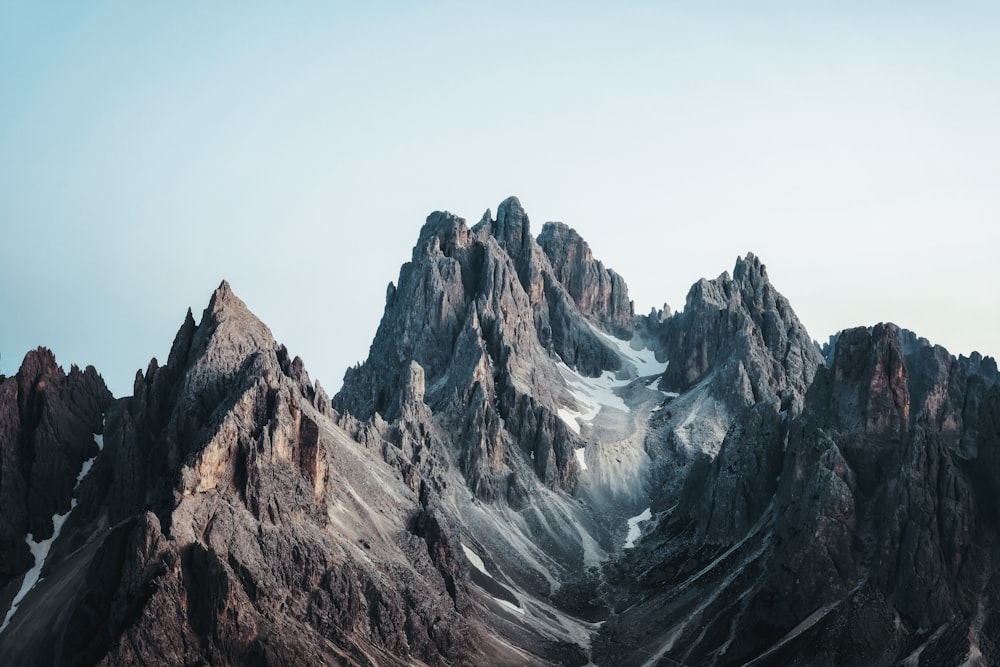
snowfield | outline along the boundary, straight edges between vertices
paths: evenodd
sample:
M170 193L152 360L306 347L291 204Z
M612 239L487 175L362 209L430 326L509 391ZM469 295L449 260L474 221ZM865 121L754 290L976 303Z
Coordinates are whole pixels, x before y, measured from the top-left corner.
M651 519L651 508L648 507L641 513L627 520L628 530L626 540L623 547L625 549L633 548L636 540L641 536L641 529L639 524L643 522Z
M653 351L647 348L636 350L632 348L630 342L616 338L595 328L591 329L614 349L625 363L625 368L617 374L606 370L601 376L594 378L584 376L572 369L562 362L557 363L557 367L570 393L576 404L575 409L565 406L558 408L558 416L577 434L581 434L581 424L591 424L603 408L608 408L628 414L632 411L625 402L615 391L628 385L633 379L656 375L652 382L654 386L667 366L667 362L658 362Z

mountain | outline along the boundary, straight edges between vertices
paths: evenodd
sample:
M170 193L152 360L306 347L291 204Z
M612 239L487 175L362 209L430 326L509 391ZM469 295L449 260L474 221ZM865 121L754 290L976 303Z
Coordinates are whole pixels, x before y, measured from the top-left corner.
M668 664L855 665L994 664L998 656L996 616L997 466L999 392L996 362L977 356L956 359L894 325L842 331L830 355L831 365L819 367L798 418L759 403L743 413L728 432L716 458L693 468L679 501L625 558L609 567L609 586L618 585L616 611L601 630L596 662L613 658L614 664L649 664L649 655Z
M986 665L1000 661L996 568L1000 470L1000 375L992 358L959 357L891 324L842 331L820 350L752 254L737 260L732 273L694 283L682 311L636 315L624 279L597 259L578 233L563 223L545 223L536 238L519 200L510 197L472 226L446 211L430 214L397 281L387 287L384 315L366 360L349 370L332 400L224 281L198 320L188 310L164 365L154 360L136 376L133 395L115 400L94 368L63 373L48 349L30 352L16 377L0 379L0 650L5 664L422 665Z

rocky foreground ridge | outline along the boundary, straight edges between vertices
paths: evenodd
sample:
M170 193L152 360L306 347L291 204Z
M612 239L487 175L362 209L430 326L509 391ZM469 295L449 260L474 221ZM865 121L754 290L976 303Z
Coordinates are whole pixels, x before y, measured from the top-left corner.
M189 310L162 367L155 359L137 376L132 397L113 399L95 369L63 371L45 348L28 353L17 376L0 379L0 648L4 664L424 665L1000 665L1000 584L995 573L1000 517L1000 375L992 358L956 357L909 332L888 324L842 331L823 350L814 343L754 255L739 259L732 273L694 284L681 311L635 315L623 278L596 260L584 239L563 223L546 223L536 238L520 202L511 197L473 226L446 211L429 215L409 260L387 290L385 313L366 361L349 370L332 400L224 282L197 322Z

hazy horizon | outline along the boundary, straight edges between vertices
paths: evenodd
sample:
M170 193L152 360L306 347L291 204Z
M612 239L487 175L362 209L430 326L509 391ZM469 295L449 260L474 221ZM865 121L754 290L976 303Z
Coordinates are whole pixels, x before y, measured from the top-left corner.
M13 2L0 6L0 147L0 233L6 253L0 267L0 374L13 375L28 349L50 347L63 367L93 364L117 396L130 394L135 371L165 356L189 306L197 318L223 278L332 394L347 368L365 358L383 309L386 283L396 280L428 213L447 209L473 223L507 196L519 196L537 234L545 221L560 220L580 231L598 258L625 277L638 314L666 303L679 310L691 283L732 270L736 257L756 253L813 338L821 342L843 328L891 321L957 354L1000 354L1000 297L993 266L1000 224L1000 5L960 1L943 7L897 2L804 7L801 3L633 3L621 8L592 3L479 7L447 2L346 9L317 2L293 9L220 3L161 6Z

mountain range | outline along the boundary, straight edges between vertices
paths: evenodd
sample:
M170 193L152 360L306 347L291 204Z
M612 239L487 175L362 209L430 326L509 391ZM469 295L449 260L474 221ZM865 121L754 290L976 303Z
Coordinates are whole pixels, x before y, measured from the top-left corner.
M94 368L63 370L45 347L28 352L16 376L0 378L0 651L5 665L571 665L976 666L1000 663L1000 372L990 356L955 357L908 330L886 323L841 331L822 346L814 342L754 254L737 259L733 271L692 285L682 310L635 314L624 278L598 260L575 229L547 222L535 237L520 202L512 196L473 225L445 211L430 214L398 279L386 289L385 311L366 360L345 372L343 386L332 398L223 281L197 321L189 309L165 360L136 373L132 397L114 398Z

